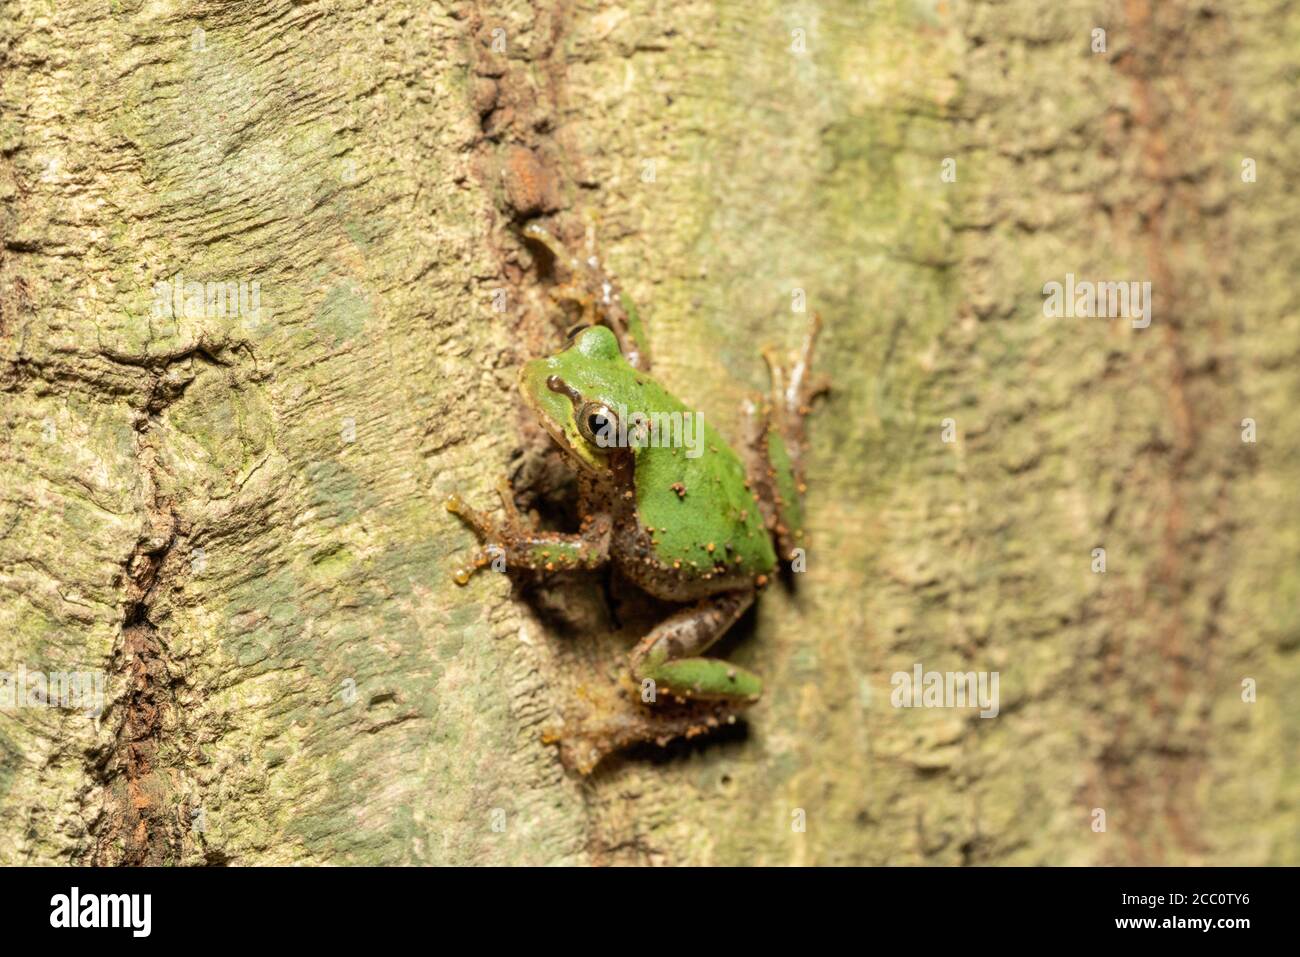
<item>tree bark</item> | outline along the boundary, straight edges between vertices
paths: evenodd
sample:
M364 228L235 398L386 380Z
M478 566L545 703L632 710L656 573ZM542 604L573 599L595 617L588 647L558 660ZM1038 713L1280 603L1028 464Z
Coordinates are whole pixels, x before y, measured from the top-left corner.
M105 709L0 706L0 863L1298 864L1300 820L1295 761L1300 528L1295 186L1294 5L1268 0L921 2L308 2L7 2L3 18L0 571L0 671L105 673ZM612 756L587 777L566 769L546 736L574 702L609 693L648 611L615 580L531 586L486 573L461 590L450 575L475 542L441 503L452 490L486 506L499 476L512 473L525 505L562 499L562 480L533 452L512 384L520 361L558 348L553 264L518 233L536 219L579 248L587 232L647 321L658 377L735 439L741 399L765 383L758 345L794 346L812 309L827 322L821 361L836 390L812 418L807 507L813 544L795 589L770 588L722 652L765 676L767 695L734 730ZM1151 282L1152 322L1045 316L1044 284L1080 280ZM923 670L999 673L1000 712L894 707L895 673Z

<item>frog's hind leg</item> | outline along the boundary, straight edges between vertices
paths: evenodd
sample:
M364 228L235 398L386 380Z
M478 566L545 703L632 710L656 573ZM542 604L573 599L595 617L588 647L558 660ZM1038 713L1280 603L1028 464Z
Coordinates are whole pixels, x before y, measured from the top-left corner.
M805 545L804 523L802 499L805 491L804 458L807 443L805 421L817 396L829 390L829 380L812 376L812 363L815 343L821 327L820 319L815 313L803 344L790 367L784 366L771 348L763 351L771 379L771 397L766 399L751 399L746 404L747 433L744 445L750 485L769 529L776 540L780 557L791 562Z
M753 589L724 592L673 615L657 626L641 641L631 655L631 671L633 678L645 688L645 682L653 682L654 694L664 693L678 698L709 701L752 702L758 700L762 690L762 680L752 672L724 660L701 657L739 618L754 601Z
M567 281L551 288L548 293L555 302L571 302L578 306L586 325L596 324L599 320L597 313L597 301L595 293L582 281L589 267L581 259L570 252L553 233L534 222L523 229L524 235L542 245L555 257L556 261L563 264L568 277Z
M551 290L552 299L577 303L586 324L604 324L614 332L623 356L634 369L649 371L648 343L636 309L629 298L622 294L613 278L604 269L595 253L594 226L588 233L589 250L585 258L574 255L550 232L539 224L533 222L523 229L525 237L539 243L549 250L568 272L567 281Z
M653 742L664 747L676 738L693 738L735 723L741 709L760 698L762 681L753 673L722 660L698 657L747 610L754 597L752 589L721 594L675 614L658 625L638 645L631 655L631 676L639 685L631 700L614 685L599 682L597 687L582 686L581 695L569 696L557 705L558 722L543 730L543 741L559 745L560 758L566 767L587 775L608 755L638 743Z

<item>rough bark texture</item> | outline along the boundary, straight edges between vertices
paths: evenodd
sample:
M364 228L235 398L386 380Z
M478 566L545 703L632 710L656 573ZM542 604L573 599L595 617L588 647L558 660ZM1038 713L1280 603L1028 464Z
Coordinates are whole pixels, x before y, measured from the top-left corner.
M1297 7L1273 0L699 2L180 2L7 0L3 16L0 261L0 670L108 672L104 714L36 707L0 709L0 863L1300 863L1298 601L1300 597L1300 319L1295 221ZM741 397L764 383L758 343L793 346L806 318L791 311L795 289L827 320L823 363L837 390L813 421L809 508L813 544L796 592L769 589L724 652L765 676L769 691L739 731L612 758L588 779L565 772L543 734L568 702L607 687L636 637L634 605L598 581L529 589L488 573L457 590L449 571L473 539L439 503L453 489L485 505L500 474L528 480L512 376L520 360L560 343L546 289L555 276L516 228L539 217L577 243L593 215L602 254L646 317L659 376L734 437ZM1153 282L1153 324L1044 317L1042 286L1066 276ZM891 707L892 673L925 669L1000 672L1001 714ZM181 272L187 281L260 282L261 315L155 315L153 284Z

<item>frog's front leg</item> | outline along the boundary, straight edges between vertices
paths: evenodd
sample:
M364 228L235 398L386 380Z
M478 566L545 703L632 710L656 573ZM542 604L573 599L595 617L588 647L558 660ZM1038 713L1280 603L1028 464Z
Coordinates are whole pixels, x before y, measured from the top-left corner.
M631 655L631 674L644 689L646 682L652 682L655 693L663 692L684 699L754 702L761 696L762 682L756 674L724 660L702 657L703 653L737 621L754 600L753 589L745 589L717 595L673 615L657 626L638 645Z
M804 457L807 442L805 420L816 397L829 390L829 380L812 375L813 350L821 325L820 318L814 314L802 348L787 369L770 348L763 351L771 379L771 398L747 402L745 408L748 427L744 445L750 486L783 560L794 560L797 550L805 546L803 507L802 500L806 488L804 480Z
M576 568L597 569L608 561L612 524L611 516L601 511L586 515L577 534L539 531L526 522L515 507L512 493L507 483L503 481L497 485L505 508L506 520L501 526L477 510L470 507L454 494L447 499L445 507L473 529L484 542L468 566L458 570L453 577L458 584L465 585L476 571L491 566L499 570L518 568L550 572Z
M648 372L650 363L647 339L635 306L619 289L612 277L602 267L594 249L594 239L589 232L589 251L585 259L572 254L553 234L539 224L533 223L523 228L524 236L545 246L566 269L569 281L551 291L552 298L576 303L582 311L585 324L605 324L615 335L622 355L633 368Z

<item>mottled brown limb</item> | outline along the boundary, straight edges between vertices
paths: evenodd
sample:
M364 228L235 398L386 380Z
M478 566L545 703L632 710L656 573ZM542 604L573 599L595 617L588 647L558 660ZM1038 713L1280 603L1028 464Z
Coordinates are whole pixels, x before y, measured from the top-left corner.
M500 524L467 504L458 496L450 495L446 502L447 510L461 518L485 543L474 552L468 564L455 572L453 577L458 584L466 584L477 571L496 566L498 570L524 569L550 572L576 568L597 569L608 561L612 524L610 516L604 513L595 513L584 518L581 530L576 533L539 531L527 526L514 504L512 495L503 483L498 489L505 503L506 519Z
M812 375L812 370L815 344L823 326L819 313L813 313L809 326L799 350L787 367L772 347L763 348L762 353L769 370L771 399L769 418L771 427L775 427L786 443L799 483L803 484L803 461L807 442L805 422L817 397L828 392L831 387L829 377Z
M587 237L589 249L585 258L573 255L556 236L539 224L534 223L524 227L524 235L547 248L568 273L567 280L549 290L551 297L562 302L572 302L578 306L585 324L603 324L613 331L623 355L630 365L642 371L649 370L649 355L646 343L637 341L632 329L632 320L623 305L621 292L615 280L605 269L595 251L594 226L589 228Z

